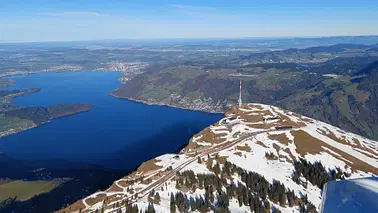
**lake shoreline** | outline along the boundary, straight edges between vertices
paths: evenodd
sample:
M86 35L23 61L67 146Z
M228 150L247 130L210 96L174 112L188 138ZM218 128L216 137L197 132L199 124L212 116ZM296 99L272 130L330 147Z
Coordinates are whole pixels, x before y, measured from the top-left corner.
M177 105L169 104L163 102L147 101L132 98L128 97L119 96L115 94L114 95L114 91L110 93L109 94L109 95L121 100L128 100L134 102L143 104L151 106L161 106L174 108L197 112L215 114L220 114L224 115L225 112L221 111L213 110L206 110L197 108L193 108L185 107Z
M27 106L33 108L44 108L61 103L93 103L93 110L87 113L80 112L81 116L70 116L66 119L58 119L52 122L35 125L33 129L25 128L6 137L1 138L1 151L6 153L15 158L22 159L42 159L55 158L87 162L95 162L110 153L117 153L131 146L134 153L127 153L128 158L123 155L115 155L108 160L98 162L102 165L110 167L114 165L120 168L130 169L149 159L162 153L173 153L182 149L193 134L218 121L224 114L217 112L212 114L202 110L185 109L181 107L143 103L135 100L123 100L110 93L122 85L119 81L120 73L100 72L78 72L51 73L23 76L14 78L17 82L15 89L35 87L40 87L43 91L32 96L25 96L15 99L13 103L19 106ZM43 118L35 121L45 121L44 117L47 113L45 109L38 109ZM126 161L129 157L133 161ZM154 141L159 141L158 145ZM146 153L141 155L136 153Z
M63 70L59 71L30 71L12 72L8 72L0 74L0 78L5 78L17 76L23 76L39 74L52 73L72 73L89 72L102 72L107 73L109 72L124 73L123 71L111 70L97 70L93 71L85 70Z
M33 122L30 124L28 124L17 129L8 129L10 130L0 132L0 139L5 137L19 133L23 131L29 130L35 128L37 128L41 126L49 123L53 120L55 120L63 118L72 116L83 113L88 112L91 110L92 110L93 106L92 104L87 104L75 103L73 104L61 104L62 107L69 107L73 105L90 105L90 107L86 107L85 109L76 111L74 112L65 112L65 114L57 117L51 116L49 120L36 124L38 123ZM50 107L54 107L55 106L51 106L47 108L44 108L48 111ZM20 108L23 109L27 109L27 107L25 108Z

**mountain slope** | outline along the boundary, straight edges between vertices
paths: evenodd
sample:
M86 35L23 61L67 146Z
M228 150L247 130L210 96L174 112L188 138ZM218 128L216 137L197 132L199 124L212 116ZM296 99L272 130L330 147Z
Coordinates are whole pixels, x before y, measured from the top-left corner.
M132 213L136 208L161 212L193 210L200 212L212 211L217 212L243 212L252 210L256 212L297 212L301 211L310 212L319 211L322 188L325 183L331 180L362 177L378 175L378 143L355 134L346 132L328 124L275 107L261 104L248 104L241 107L232 107L220 121L192 137L187 146L178 154L167 154L156 158L144 163L133 173L117 181L106 191L100 191L68 207L60 212L89 212L100 210L107 212L124 212L126 209Z
M368 78L377 67L378 55L376 51L377 45L366 46L345 44L332 46L301 49L292 49L251 54L212 63L200 61L195 61L184 63L174 63L158 67L135 77L113 92L114 96L151 104L166 105L183 108L211 112L224 112L237 102L239 87L239 80L243 80L243 100L247 102L256 102L271 105L276 105L336 126L374 140L378 140L377 98L373 94L376 90L372 87L367 88L363 80ZM377 78L371 78L370 85L377 84Z
M361 68L355 69L355 72L349 75L336 75L323 81L310 89L300 91L283 99L278 102L279 105L301 114L310 115L315 118L342 128L370 138L378 139L378 107L377 102L378 98L377 93L378 89L377 85L378 81L378 60ZM318 68L320 70L326 70L327 64ZM336 65L338 70L345 70L346 68L340 68L342 65ZM352 63L354 61L348 60Z

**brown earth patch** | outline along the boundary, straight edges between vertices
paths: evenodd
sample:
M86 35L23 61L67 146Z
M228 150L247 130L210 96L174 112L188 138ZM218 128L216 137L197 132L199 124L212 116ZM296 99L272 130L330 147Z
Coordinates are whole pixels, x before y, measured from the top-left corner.
M82 200L78 200L80 201L77 201L73 204L69 206L66 208L62 209L58 211L54 211L57 213L62 213L77 212L85 208L85 206L82 202Z
M148 184L152 183L152 178L148 178L143 180L142 179L141 184L149 185Z
M359 139L353 138L353 142L357 144L358 145L353 144L353 146L357 146L356 147L368 152L371 153L371 154L376 156L378 149L374 147L373 148L370 144L366 144L366 142L363 147L362 143L358 140Z
M120 197L115 194L116 195L112 195L107 198L106 202L105 207L100 210L102 211L109 210L115 208L120 207L122 202L122 197ZM111 203L113 204L110 204Z
M280 120L277 124L281 126L292 126L294 128L298 128L306 126L306 123L302 122L296 122L292 121L289 117L281 113L277 112L275 113L279 114Z
M251 148L247 145L249 144L244 144L244 146L236 146L236 150L244 151L249 152L251 152Z
M330 130L326 127L323 127L329 132L327 132L323 130L318 128L318 129L321 133L322 134L325 136L326 136L335 141L346 145L353 145L351 144L344 138L339 138Z
M289 148L286 148L282 151L284 151L289 154L289 156L293 159L290 161L298 160L296 158L292 153Z
M227 161L228 156L221 156L217 158L216 157L216 161L220 164L225 164Z
M378 169L364 162L359 159L340 150L312 136L308 133L302 130L294 130L290 132L294 135L294 142L296 146L296 150L303 158L307 153L312 154L317 154L325 150L321 147L323 146L327 148L340 155L341 157L334 155L337 158L343 161L354 170L359 170L372 173L378 176ZM345 159L349 161L345 161L341 158L345 158Z
M290 162L288 163L294 162L288 158L288 157L283 155L279 155L280 161L283 162Z
M263 143L264 142L259 141L258 141L255 143L265 148L270 148Z
M322 135L326 136L331 139L342 144L348 145L356 149L357 148L358 148L357 151L359 151L358 149L362 150L368 152L366 153L361 152L363 154L368 155L373 158L378 159L378 155L377 157L374 152L368 148L365 147L361 145L361 143L358 139L354 138L353 137L353 142L355 143L351 143L344 137L340 138L335 135L332 131L325 127L328 131L328 132L318 128L318 131L320 131ZM367 154L368 153L370 154Z
M268 110L264 110L261 106L257 106L260 111L250 112L240 110L240 108L233 106L226 114L226 116L230 116L232 115L237 117L238 116L239 116L244 119L248 122L256 122L263 121L264 116L273 116L273 114ZM243 109L250 110L250 109L243 107L241 108ZM255 114L250 114L253 113Z
M123 197L118 195L120 194L116 195L118 194L113 194L115 195L112 195L108 197L107 198L107 203L110 203L121 200L122 198Z
M247 124L248 127L259 129L269 129L275 125L271 124Z
M263 129L269 129L273 127L280 126L291 126L294 128L298 128L306 126L306 123L302 121L298 122L293 121L287 116L281 113L275 111L275 113L277 113L278 114L276 122L272 123L262 124L255 124L251 123L246 125L252 128ZM261 119L260 121L262 121ZM274 109L273 110L274 112Z
M238 156L242 157L242 153L240 152L235 152L234 155L238 155Z
M157 170L163 168L162 166L159 166L155 164L161 161L156 159L152 159L143 163L142 164L142 165L138 167L137 171L140 172L144 172L142 173L154 170Z
M276 160L279 158L277 156L272 153L270 153L266 152L265 154L265 158L268 160Z
M312 123L314 122L314 120L310 118L308 118L302 115L296 113L292 113L292 115L300 119L305 122Z
M118 186L114 183L113 183L110 188L109 188L105 191L110 192L121 192L124 190Z
M99 194L95 197L88 198L86 201L87 204L91 206L106 199L106 197L107 197L105 193L101 193L103 194Z
M358 148L356 148L353 150L360 152L362 154L367 155L367 156L378 160L378 156L374 155L369 152L367 153L362 151Z
M287 137L285 133L280 133L282 134L269 134L268 137L269 139L278 141L282 144L286 145L286 146L288 145L290 141L288 137Z
M216 134L208 127L209 128L206 128L199 133L192 137L198 137L202 135L201 139L198 140L201 142L205 142L215 144L221 143L225 141L227 139L222 138L220 138L228 135L224 133ZM188 145L184 148L184 152L186 152L190 149L191 150L195 150L201 147L203 147L192 141L192 139L191 139Z
M123 187L127 187L131 185L130 182L129 182L125 180L122 180L118 182L119 185Z
M184 153L187 152L194 150L197 150L203 147L195 142L190 142L184 149L183 153L184 151Z
M273 148L277 151L277 155L278 154L281 148L280 146L275 143L273 143Z
M246 105L250 108L256 108L260 110L261 110L265 109L260 105L254 104L248 104Z
M264 120L264 116L273 116L273 114L268 110L264 110L257 112L252 112L257 114L251 114L251 112L247 112L240 116L245 119L246 119L247 122L259 122Z

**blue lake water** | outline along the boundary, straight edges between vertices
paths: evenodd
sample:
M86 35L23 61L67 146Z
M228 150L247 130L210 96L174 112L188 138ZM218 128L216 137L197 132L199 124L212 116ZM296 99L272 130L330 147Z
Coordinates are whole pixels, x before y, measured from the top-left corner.
M161 106L151 106L126 100L120 100L108 94L121 85L118 79L122 74L113 72L84 72L68 73L46 73L12 77L17 83L9 89L25 89L34 87L41 88L40 92L19 97L14 100L14 105L27 106L42 106L47 107L54 104L75 103L90 103L94 104L92 111L54 120L37 128L28 130L0 139L0 152L4 152L10 156L19 159L61 159L94 163L109 167L127 169L133 169L142 162L162 154L176 152L186 144L192 135L220 119L222 115L199 112Z

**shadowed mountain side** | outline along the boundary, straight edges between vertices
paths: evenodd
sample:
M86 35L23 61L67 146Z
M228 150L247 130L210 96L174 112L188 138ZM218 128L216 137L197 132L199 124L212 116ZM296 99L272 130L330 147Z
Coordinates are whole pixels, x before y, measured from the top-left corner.
M37 213L42 212L52 212L59 209L63 206L71 203L100 189L105 189L111 185L114 180L122 177L129 172L122 170L116 170L108 169L94 165L63 160L19 160L8 157L5 153L0 153L0 179L22 180L26 181L41 180L47 181L62 180L66 181L49 192L38 195L26 201L17 201L10 199L8 201L7 207L3 209L0 208L0 212L25 212L29 213L33 212Z
M114 170L104 169L95 170L87 169L75 169L75 176L70 180L65 182L56 188L49 192L36 196L29 200L21 202L17 201L11 204L8 211L6 210L0 212L29 213L52 212L60 209L64 206L74 203L75 201L95 192L98 190L103 190L110 186L113 182L113 181L122 177L127 174L127 172Z
M113 153L104 157L105 161L109 161L105 164L112 165L113 168L125 168L124 165L139 165L144 162L157 156L168 153L166 147L170 147L171 153L178 152L189 143L190 138L195 134L201 131L204 127L193 122L194 123L180 123L174 124L164 129L158 133L154 135L136 143L125 147L118 152ZM132 154L134 153L141 153L138 155ZM127 168L130 169L137 169L135 168ZM177 140L178 137L181 140ZM122 159L121 161L118 159Z
M0 178L19 179L37 180L38 179L48 179L64 177L70 177L75 174L76 174L77 170L103 170L103 167L91 164L84 163L65 160L56 159L42 160L20 160L12 158L3 153L0 153Z

